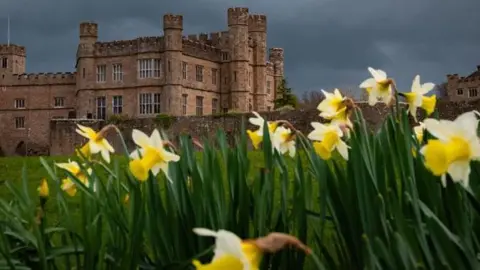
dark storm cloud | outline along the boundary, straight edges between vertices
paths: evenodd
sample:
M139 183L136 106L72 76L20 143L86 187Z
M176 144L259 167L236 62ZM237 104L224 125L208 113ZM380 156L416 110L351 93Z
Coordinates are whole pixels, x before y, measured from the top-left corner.
M0 42L6 42L6 21L7 13L11 15L12 42L27 46L29 72L48 71L65 71L73 69L76 46L78 39L78 23L84 20L94 20L99 23L101 40L126 39L147 35L162 35L162 15L168 12L184 14L185 34L225 30L226 26L226 8L233 6L248 6L252 12L268 14L268 47L285 47L286 74L292 87L298 91L326 89L337 87L355 89L361 81L369 76L366 68L370 66L383 69L399 83L400 88L408 90L415 75L420 73L422 81L443 82L446 73L469 74L480 62L480 18L477 14L480 9L480 1L474 0L447 1L443 0L364 0L360 1L348 0L263 0L252 1L191 0L173 1L141 0L134 1L118 0L44 0L40 1L26 0L5 0L0 2L0 16L4 23L0 23Z

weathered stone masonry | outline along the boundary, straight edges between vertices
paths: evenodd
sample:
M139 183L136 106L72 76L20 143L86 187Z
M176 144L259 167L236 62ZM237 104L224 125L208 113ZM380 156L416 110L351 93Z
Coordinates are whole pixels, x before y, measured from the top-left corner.
M232 141L233 136L237 135L242 132L241 128L242 118L249 128L255 128L248 123L248 118L252 116L251 114L238 114L236 115L210 116L201 116L203 117L192 116L168 118L161 120L155 118L128 120L120 122L117 126L120 128L130 150L135 146L131 140L131 133L132 129L138 129L150 134L154 128L163 129L162 126L169 126L165 131L170 140L175 141L180 134L189 134L194 138L200 139L205 138L214 138L218 129L222 129L227 133L227 137ZM73 151L75 147L85 143L85 139L79 135L75 133L76 124L78 123L92 127L98 130L107 123L93 120L83 121L59 120L51 120L50 155L70 155ZM290 122L298 129L307 135L312 129L310 123L314 121L322 121L317 110L280 111L262 113L263 117L268 120L286 120ZM457 116L463 112L480 109L480 101L470 102L445 102L439 101L438 106L439 113L441 118L453 120ZM375 129L379 127L390 110L383 105L379 105L372 107L365 103L357 104L361 109L367 124L371 129ZM123 149L119 139L115 134L110 134L108 138L116 149Z

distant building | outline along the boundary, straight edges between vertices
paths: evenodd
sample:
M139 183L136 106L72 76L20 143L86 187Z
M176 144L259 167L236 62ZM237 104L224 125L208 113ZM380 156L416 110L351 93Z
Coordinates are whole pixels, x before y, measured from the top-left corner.
M213 114L232 110L240 112L255 111L267 111L273 109L276 88L284 76L284 51L280 48L271 48L267 59L267 19L265 15L249 14L248 8L229 8L227 18L229 30L215 33L183 36L183 15L166 14L163 18L163 37L142 37L130 40L103 42L98 41L98 24L91 22L80 23L79 43L76 56L76 71L71 73L48 73L26 74L26 47L15 45L0 45L0 139L0 147L8 154L12 154L17 146L27 144L49 145L50 120L57 118L81 118L106 119L116 115L125 115L131 118L151 117L160 113L172 115L196 115Z
M447 77L447 86L446 84L447 99L451 101L475 100L480 98L480 65L478 65L476 71L465 77L461 77L457 74L448 74Z

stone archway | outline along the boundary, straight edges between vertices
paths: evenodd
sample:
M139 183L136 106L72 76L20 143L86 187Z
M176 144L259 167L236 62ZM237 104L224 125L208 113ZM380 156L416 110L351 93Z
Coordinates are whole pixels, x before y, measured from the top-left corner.
M15 149L15 153L16 155L25 156L27 151L25 142L24 141L20 141L17 145Z

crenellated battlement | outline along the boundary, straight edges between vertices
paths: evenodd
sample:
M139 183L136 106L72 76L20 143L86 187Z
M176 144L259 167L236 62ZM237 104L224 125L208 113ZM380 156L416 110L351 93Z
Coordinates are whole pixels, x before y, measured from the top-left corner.
M25 56L26 54L26 47L13 44L8 45L4 44L3 44L1 45L0 46L0 55L5 54L16 55L21 56Z
M220 32L213 32L209 33L191 34L187 36L184 36L183 39L187 40L204 42L205 43L212 46L216 46L220 44L223 40L227 40L229 35L228 36L228 31L224 31Z
M283 59L284 57L284 49L282 48L270 48L269 51L269 58L272 59Z
M97 38L98 36L98 24L94 22L89 21L85 21L80 23L79 32L80 38L92 38L90 37Z
M183 39L183 54L204 59L212 61L220 61L221 50L220 49L213 46L207 44L198 40Z
M95 43L94 50L95 56L114 56L129 55L146 52L160 52L164 50L164 37L155 36L151 37L140 37L136 39L130 40L122 40L106 42L99 42Z
M183 30L183 17L182 15L178 15L172 14L168 13L170 14L165 14L163 18L163 27L165 30L168 29L172 29Z
M248 24L249 32L266 32L267 30L267 16L263 14L252 14L248 16Z
M17 74L13 74L5 78L2 84L7 85L15 86L16 85L54 85L75 84L76 80L76 72L58 72L56 73L33 73Z
M248 14L249 10L248 8L240 7L236 7L232 8L228 8L228 26L239 25L248 25Z

